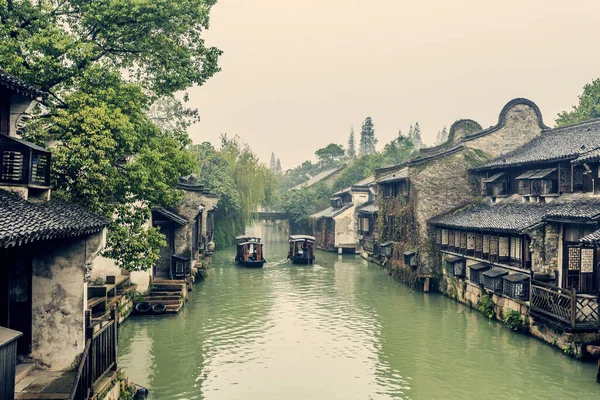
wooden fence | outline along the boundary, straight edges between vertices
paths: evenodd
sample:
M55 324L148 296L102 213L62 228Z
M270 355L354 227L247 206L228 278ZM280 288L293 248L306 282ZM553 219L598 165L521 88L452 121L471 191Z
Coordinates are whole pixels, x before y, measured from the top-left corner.
M600 326L600 310L597 296L579 294L573 289L565 289L561 288L541 282L533 281L531 285L531 297L530 304L531 310L559 321L573 328L594 328Z
M109 372L117 369L116 359L117 355L118 326L116 314L115 310L111 310L111 320L101 327L97 332L93 332L93 327L88 328L87 333L86 345L77 372L70 397L70 400L86 400L92 397L94 385L100 380ZM86 312L86 321L89 327L90 318L89 312Z

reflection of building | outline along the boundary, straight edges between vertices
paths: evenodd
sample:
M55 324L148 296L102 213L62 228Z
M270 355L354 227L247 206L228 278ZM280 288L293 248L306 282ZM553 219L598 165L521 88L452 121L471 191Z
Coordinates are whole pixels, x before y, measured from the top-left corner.
M84 313L88 306L87 289L87 275L104 243L103 231L108 221L81 207L51 197L50 177L51 153L45 149L17 137L18 123L37 98L44 94L5 73L0 73L0 319L0 338L18 331L22 335L17 339L16 352L21 359L53 371L66 371L86 360L92 345L99 362L113 359L113 363L98 365L84 385L94 383L106 372L114 368L114 356L116 349L115 320L108 320L96 325ZM6 352L11 343L0 339L0 382L14 383L14 355ZM12 384L0 384L1 399L12 399L14 394ZM31 373L29 380L33 383L43 372L22 365L17 367ZM75 377L67 376L68 385L59 393L50 393L48 397L69 394ZM62 374L53 374L58 380Z
M374 181L373 177L369 177L349 187L334 193L330 201L331 206L326 209L314 214L309 217L313 227L313 233L316 239L317 247L324 250L341 252L345 249L348 251L355 252L359 245L359 238L357 234L359 221L357 210L364 204L369 202L373 198L374 194L371 190Z

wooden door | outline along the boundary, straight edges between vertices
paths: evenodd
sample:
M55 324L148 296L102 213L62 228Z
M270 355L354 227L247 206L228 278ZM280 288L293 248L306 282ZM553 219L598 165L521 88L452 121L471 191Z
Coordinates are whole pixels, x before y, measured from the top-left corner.
M0 326L4 326L23 333L23 335L18 341L17 349L18 353L26 355L31 352L32 334L32 275L31 252L21 248L7 249L0 250L0 301Z

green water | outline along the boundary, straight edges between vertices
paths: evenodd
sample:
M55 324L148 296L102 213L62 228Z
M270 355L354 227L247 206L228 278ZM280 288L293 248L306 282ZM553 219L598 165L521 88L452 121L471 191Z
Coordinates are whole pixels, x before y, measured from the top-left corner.
M379 266L365 262L361 257L318 252L315 266L292 266L285 260L287 244L282 234L265 228L261 229L268 263L264 269L246 269L233 265L234 248L216 253L207 279L196 286L183 310L178 316L152 319L130 318L120 329L119 365L133 381L149 389L153 400L188 399L462 399L600 399L600 385L595 383L596 365L576 362L532 338L513 333L499 323L487 321L481 314L440 295L414 292L389 277Z

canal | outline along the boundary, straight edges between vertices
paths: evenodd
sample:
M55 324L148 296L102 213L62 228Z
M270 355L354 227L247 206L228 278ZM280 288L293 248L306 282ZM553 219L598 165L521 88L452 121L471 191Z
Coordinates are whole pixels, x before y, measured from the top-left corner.
M595 381L596 365L577 362L533 338L513 333L499 323L486 320L481 314L440 295L413 291L389 277L378 265L368 263L357 256L318 252L316 266L291 266L286 260L287 242L283 234L270 228L261 228L268 263L263 270L244 269L234 265L234 248L215 253L212 267L205 282L197 284L179 316L160 318L131 318L120 327L119 365L133 381L150 389L152 400L191 399L477 399L563 398L600 399L600 386Z

